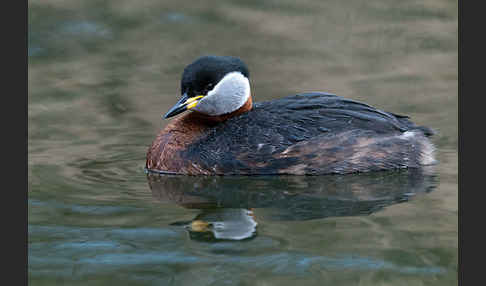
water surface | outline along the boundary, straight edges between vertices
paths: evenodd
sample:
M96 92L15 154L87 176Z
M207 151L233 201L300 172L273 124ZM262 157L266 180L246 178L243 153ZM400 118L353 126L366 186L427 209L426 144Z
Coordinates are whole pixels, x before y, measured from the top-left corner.
M321 285L456 285L458 256L457 109L457 2L445 0L417 1L232 1L187 3L168 1L44 1L30 0L29 4L28 89L28 272L30 285L105 285L109 283L124 285ZM439 164L432 168L345 176L301 177L290 176L210 178L148 175L144 172L145 153L158 131L168 123L160 118L177 100L182 69L195 58L207 54L240 56L249 65L254 101L262 101L302 92L325 91L366 102L390 112L409 115L416 123L434 128L438 133L434 138Z

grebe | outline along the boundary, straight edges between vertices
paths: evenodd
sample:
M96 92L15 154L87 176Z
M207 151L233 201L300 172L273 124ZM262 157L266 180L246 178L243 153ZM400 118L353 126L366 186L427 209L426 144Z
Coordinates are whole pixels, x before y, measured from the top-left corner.
M189 111L174 119L158 134L148 151L146 161L146 170L164 173L194 175L267 175L281 174L304 175L342 174L404 168L414 168L434 163L434 146L427 137L433 134L432 129L416 125L405 116L382 111L364 103L321 92L305 93L265 102L252 103L248 68L239 58L223 56L203 56L184 68L181 83L182 98L163 117L168 118Z

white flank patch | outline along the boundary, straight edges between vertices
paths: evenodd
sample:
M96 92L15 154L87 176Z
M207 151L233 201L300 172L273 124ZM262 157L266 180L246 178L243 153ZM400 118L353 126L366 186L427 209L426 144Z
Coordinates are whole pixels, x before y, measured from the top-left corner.
M400 136L401 139L409 139L417 135L416 134L414 131L407 131L405 132L401 135Z
M433 144L426 137L421 134L416 132L417 131L407 131L402 134L403 135L398 136L402 139L409 140L416 139L417 141L420 145L420 152L421 150L420 159L420 164L425 165L431 165L436 163L437 162L435 158L435 148ZM413 138L417 136L419 137L417 138Z
M208 92L208 94L200 100L196 107L192 109L207 115L216 116L230 113L237 110L246 103L250 95L250 86L248 78L239 72L231 72L224 76L212 90Z
M435 158L435 148L433 144L427 139L422 141L421 140L422 145L421 162L422 165L431 165L437 163L436 159Z

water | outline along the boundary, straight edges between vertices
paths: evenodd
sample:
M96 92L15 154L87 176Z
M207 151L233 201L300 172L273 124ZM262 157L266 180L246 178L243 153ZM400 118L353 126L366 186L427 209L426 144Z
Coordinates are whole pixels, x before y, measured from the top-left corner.
M202 1L190 3L167 1L33 1L29 2L28 151L28 277L30 285L104 285L111 283L126 285L321 285L456 285L458 256L457 105L457 1L264 1ZM240 56L249 65L254 101L261 101L307 91L326 91L368 103L388 111L411 116L415 122L434 128L438 133L434 138L439 164L421 171L387 172L346 176L302 177L254 177L208 178L148 175L144 172L145 152L157 133L167 122L160 118L177 100L182 69L195 58L205 54Z

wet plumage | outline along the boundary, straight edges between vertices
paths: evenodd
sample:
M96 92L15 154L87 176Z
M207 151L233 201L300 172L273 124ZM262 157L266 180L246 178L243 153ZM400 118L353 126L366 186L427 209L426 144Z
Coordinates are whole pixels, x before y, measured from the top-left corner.
M226 175L291 174L300 175L342 174L402 168L415 167L433 162L433 146L427 137L433 133L429 128L415 125L408 117L385 112L363 103L326 93L305 93L269 101L255 103L246 110L220 121L196 112L187 113L173 121L157 138L147 154L147 169L185 174Z

